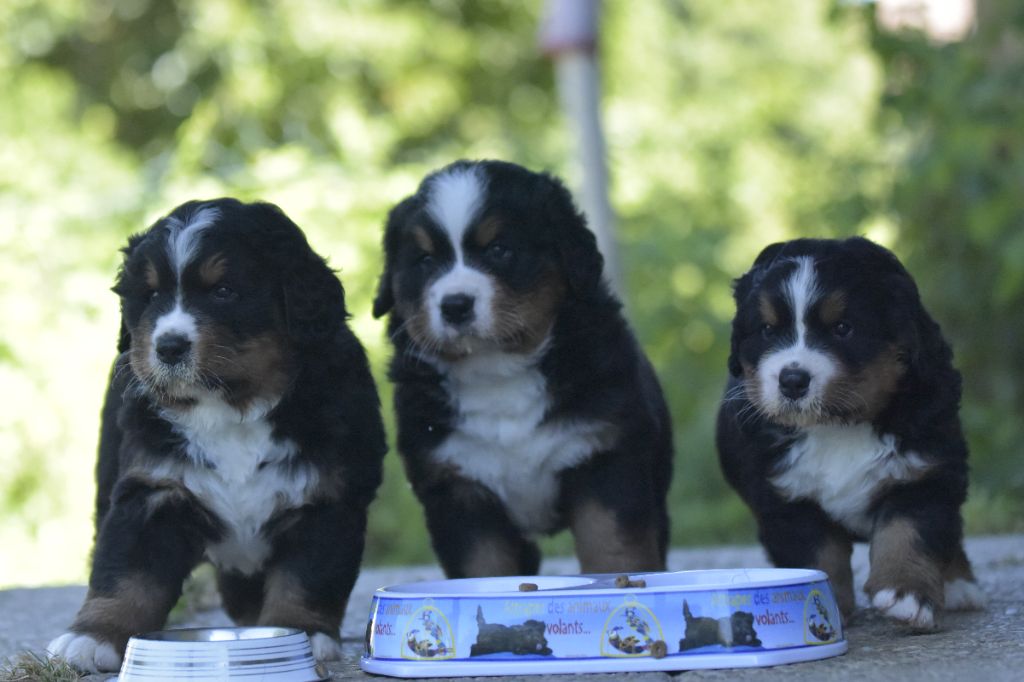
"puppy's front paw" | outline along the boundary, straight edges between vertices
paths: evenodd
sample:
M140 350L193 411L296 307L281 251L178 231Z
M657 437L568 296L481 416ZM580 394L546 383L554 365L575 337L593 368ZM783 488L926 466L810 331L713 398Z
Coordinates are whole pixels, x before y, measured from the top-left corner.
M988 601L984 592L975 581L960 578L945 583L945 608L949 610L976 610L983 609Z
M75 632L67 632L51 641L46 650L48 655L52 657L60 657L66 660L73 666L85 672L115 672L119 670L121 665L121 657L110 643L98 640L89 635Z
M310 642L313 654L317 661L328 661L339 660L341 657L341 647L337 640L323 633L317 632L310 637Z
M873 606L881 611L887 616L907 624L916 629L925 630L933 630L936 626L935 616L933 607L911 592L900 594L894 589L882 589L875 593L872 599Z

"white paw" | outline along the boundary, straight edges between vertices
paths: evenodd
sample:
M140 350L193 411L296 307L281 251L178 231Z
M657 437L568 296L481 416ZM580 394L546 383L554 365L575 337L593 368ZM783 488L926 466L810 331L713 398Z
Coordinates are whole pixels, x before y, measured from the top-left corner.
M960 578L945 583L945 607L950 610L975 610L984 608L987 602L987 597L977 583Z
M935 624L934 612L932 607L920 603L917 597L912 594L907 594L897 599L895 590L889 589L884 589L877 592L871 601L874 607L884 612L887 616L906 623L914 628L923 629L935 629Z
M50 642L46 650L48 655L60 657L66 660L73 666L85 672L117 672L121 666L121 658L111 644L99 641L88 635L72 632L66 632Z
M310 638L310 642L313 654L317 661L324 661L339 660L341 657L341 646L336 640L323 633L318 633L313 634Z

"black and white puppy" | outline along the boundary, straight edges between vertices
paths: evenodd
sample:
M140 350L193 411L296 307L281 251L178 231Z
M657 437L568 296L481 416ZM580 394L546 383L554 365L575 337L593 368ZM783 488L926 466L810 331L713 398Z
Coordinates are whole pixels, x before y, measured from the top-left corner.
M658 381L602 277L603 261L593 236L564 186L555 178L500 161L458 161L426 177L416 192L390 211L384 238L385 266L374 307L376 317L390 312L389 332L396 348L389 374L394 382L399 448L414 491L422 503L435 551L448 577L536 573L540 554L531 538L569 526L585 573L663 569L668 532L665 501L671 473L672 445L669 419Z
M347 327L343 288L324 260L311 249L299 228L276 205L222 199L184 204L129 241L114 291L120 296L123 321L119 351L106 396L97 469L96 536L88 594L69 632L52 641L48 650L85 670L117 670L129 636L161 627L180 594L183 580L204 557L215 565L225 610L239 623L297 627L310 632L315 654L322 659L337 657L340 621L362 557L367 510L381 479L381 463L386 447L377 394L363 349Z
M892 253L864 238L837 241L803 239L768 246L735 285L736 316L733 322L729 384L718 417L717 441L724 474L757 516L761 540L776 566L817 567L829 573L842 612L849 615L855 606L850 561L851 541L870 541L870 576L865 586L874 606L893 618L922 629L934 628L937 609L977 608L984 602L963 549L960 508L967 494L967 450L958 416L962 379L952 363L952 353L939 328L923 307L914 281Z

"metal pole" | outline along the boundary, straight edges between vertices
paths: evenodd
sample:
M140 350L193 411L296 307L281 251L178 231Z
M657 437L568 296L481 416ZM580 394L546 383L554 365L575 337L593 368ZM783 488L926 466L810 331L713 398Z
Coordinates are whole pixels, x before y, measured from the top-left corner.
M609 179L606 160L606 148L600 114L600 73L596 57L600 0L548 0L540 38L543 51L553 59L557 86L566 120L576 139L576 155L582 178L580 204L605 260L605 279L621 297L623 290L615 231L615 217L609 198Z

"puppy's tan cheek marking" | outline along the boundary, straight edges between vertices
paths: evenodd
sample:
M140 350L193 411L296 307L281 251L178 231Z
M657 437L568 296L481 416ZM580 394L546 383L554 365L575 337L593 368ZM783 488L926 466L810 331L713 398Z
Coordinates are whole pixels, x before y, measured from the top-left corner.
M536 349L545 339L553 326L558 309L564 299L567 285L555 271L549 270L543 275L536 288L523 294L517 294L509 290L499 282L495 282L495 293L492 305L492 314L495 321L495 334L504 342L509 344L506 350L521 352L530 352Z
M234 346L233 340L227 330L219 326L200 322L197 326L197 333L193 347L193 351L197 367L203 372L219 377L228 376L232 371L227 368L237 367L237 352Z
M279 396L285 392L289 379L289 361L284 339L277 334L266 334L246 343L238 357L239 371L246 376L251 377L256 381L260 381L263 388L261 392L266 396Z
M640 528L622 528L613 511L592 500L586 500L575 505L571 513L570 526L574 539L576 553L583 573L609 573L665 570L658 547L656 529L652 526Z
M331 611L336 609L337 617L317 611L310 606L308 596L298 579L290 573L280 570L272 570L267 577L265 587L265 598L262 610L258 619L258 624L297 628L307 631L317 631L329 633L336 637L340 623L340 617L347 603L347 596L337 594L337 603L328 605Z
M404 328L414 343L419 346L424 347L430 346L434 343L430 328L429 314L426 308L426 293L433 279L424 284L421 295L417 298L407 297L400 287L399 279L396 274L392 279L391 285L395 300L394 314L403 320Z
M827 404L840 406L845 405L855 410L860 418L867 419L874 418L888 406L906 372L906 367L902 360L899 350L893 345L885 350L872 362L855 375L835 378L826 389L825 400ZM852 394L845 397L845 393Z
M280 333L270 332L253 338L242 343L237 349L224 330L215 327L201 335L196 351L202 368L220 379L240 383L251 388L248 396L245 392L234 397L241 400L256 398L273 398L281 396L287 389L291 375L291 360L285 339Z
M112 594L100 595L91 588L75 619L72 630L87 632L111 643L119 653L123 653L128 639L131 635L161 628L172 605L175 595L143 573L122 577L117 581Z
M825 572L831 581L840 610L846 616L851 615L855 607L855 596L851 564L852 544L848 539L833 535L828 535L818 550L815 559L815 567Z
M131 330L132 343L129 358L132 369L139 377L146 377L152 373L149 356L152 343L152 336L153 326L148 322L141 322L138 326Z
M865 585L865 591L873 597L879 590L892 589L899 595L909 592L941 608L944 604L944 591L940 567L934 559L925 553L919 533L909 521L896 519L875 530L870 542L870 576Z
M741 360L741 366L743 371L744 387L745 395L748 400L756 405L763 405L764 403L761 379L760 375L756 366L749 365Z
M400 285L398 276L392 278L392 290L395 300L394 310L407 320L416 314L425 311L425 304L426 294L431 282L426 283L418 297L410 296L406 293Z
M405 327L410 337L416 345L424 348L436 345L436 341L430 327L430 318L428 313L425 308L425 303L414 306L408 306L408 312L402 312L405 319Z
M225 274L227 267L227 262L222 253L217 253L209 258L201 264L198 273L202 284L207 287L211 287L217 284Z
M819 309L819 317L824 325L828 327L840 321L843 317L846 311L846 293L842 291L833 291L824 298L820 304Z

